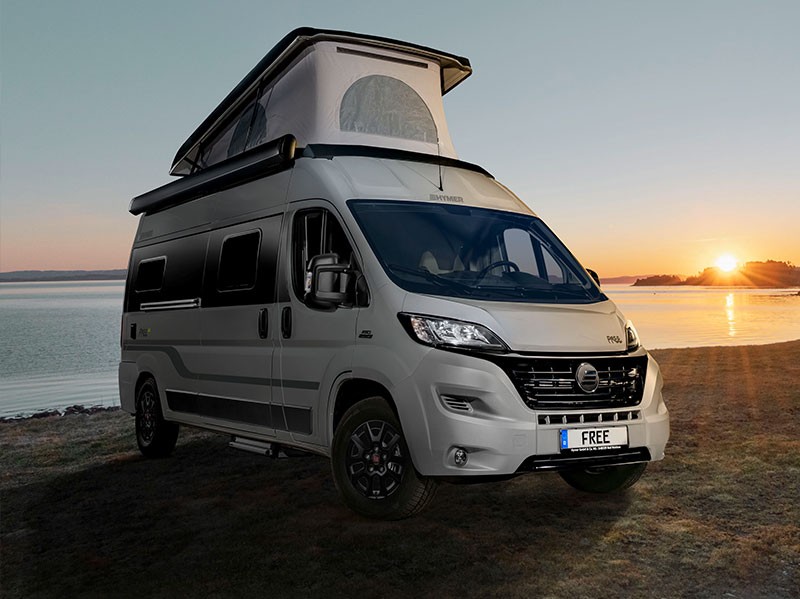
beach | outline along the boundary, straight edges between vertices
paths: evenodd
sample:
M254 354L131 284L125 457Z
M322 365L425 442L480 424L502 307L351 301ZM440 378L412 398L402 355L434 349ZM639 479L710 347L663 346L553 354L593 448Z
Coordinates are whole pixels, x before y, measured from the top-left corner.
M214 597L270 595L286 597L419 596L452 597L797 597L800 575L800 340L777 344L661 350L651 352L662 367L672 430L665 460L650 465L641 481L623 495L593 496L574 491L555 474L527 474L507 482L478 485L441 485L431 507L416 518L398 522L370 522L347 510L336 493L327 460L314 456L273 460L228 449L228 437L184 428L172 458L150 461L139 456L130 415L114 410L0 422L2 518L2 593L4 597Z

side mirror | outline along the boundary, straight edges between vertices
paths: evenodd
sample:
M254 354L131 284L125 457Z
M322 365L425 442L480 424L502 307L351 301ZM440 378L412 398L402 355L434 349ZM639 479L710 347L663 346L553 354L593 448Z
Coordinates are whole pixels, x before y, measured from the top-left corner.
M315 256L309 263L310 288L305 297L306 301L315 307L327 309L349 303L350 295L348 291L354 272L350 265L339 263L339 254L332 253Z
M599 288L601 286L600 279L596 271L595 271L591 269L586 269L592 278L596 283Z

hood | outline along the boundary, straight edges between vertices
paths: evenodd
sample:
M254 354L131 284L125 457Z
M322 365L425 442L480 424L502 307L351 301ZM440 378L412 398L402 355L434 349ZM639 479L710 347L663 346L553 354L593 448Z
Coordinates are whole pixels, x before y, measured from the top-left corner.
M626 347L624 330L625 320L611 300L588 304L539 304L508 302L487 302L408 294L405 300L403 310L407 312L464 320L484 325L498 335L515 352L610 352L625 351Z

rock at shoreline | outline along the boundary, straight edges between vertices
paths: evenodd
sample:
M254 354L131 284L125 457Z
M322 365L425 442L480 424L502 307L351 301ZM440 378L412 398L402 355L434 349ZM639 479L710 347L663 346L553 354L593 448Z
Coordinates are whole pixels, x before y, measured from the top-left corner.
M0 422L9 422L32 419L39 419L72 415L83 414L87 415L105 411L112 411L119 410L120 406L104 406L98 405L90 406L76 405L67 407L62 411L55 409L44 410L28 415L22 415L7 417L0 417Z
M32 419L38 419L51 417L55 416L59 416L62 414L57 410L53 409L51 410L46 410L35 413L29 416Z

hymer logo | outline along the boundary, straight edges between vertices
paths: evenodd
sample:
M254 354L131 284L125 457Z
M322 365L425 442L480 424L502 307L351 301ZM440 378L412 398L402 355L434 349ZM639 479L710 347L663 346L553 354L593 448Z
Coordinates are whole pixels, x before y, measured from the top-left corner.
M464 198L461 196L448 195L438 194L430 194L430 201L439 201L453 203L464 203Z
M607 338L608 343L613 344L618 344L622 343L622 339L619 336L615 335L608 335Z

